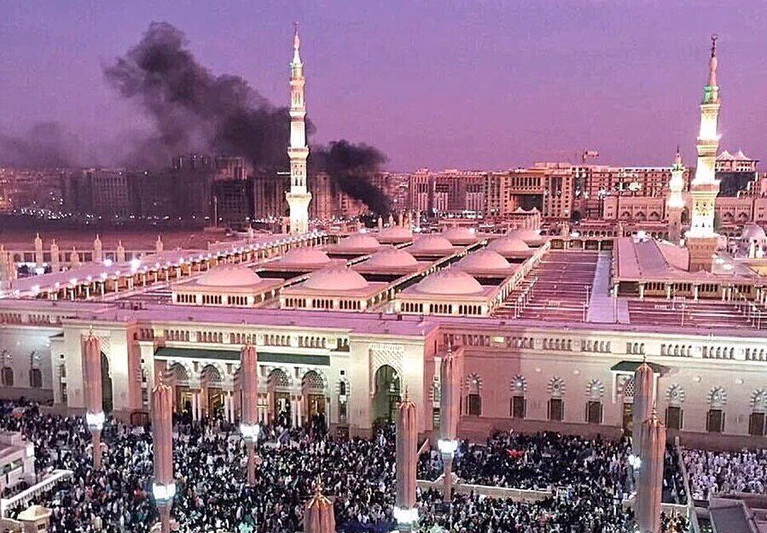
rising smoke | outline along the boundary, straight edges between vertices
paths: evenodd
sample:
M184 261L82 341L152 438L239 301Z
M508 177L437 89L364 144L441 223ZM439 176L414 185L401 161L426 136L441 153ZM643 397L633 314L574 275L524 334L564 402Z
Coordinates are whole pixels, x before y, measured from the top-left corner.
M287 107L275 107L240 77L229 75L215 76L198 62L189 49L183 32L168 23L152 23L140 42L105 70L105 78L123 97L133 100L154 123L156 135L135 146L133 163L166 165L174 155L192 152L204 152L248 157L256 169L268 172L288 169L287 147L289 142L290 120ZM388 213L386 196L370 183L370 177L386 159L378 150L364 145L355 146L345 140L333 143L328 147L313 147L311 151L317 153L313 167L320 171L324 169L342 190L367 204L372 210L382 214ZM314 133L313 125L307 121L307 134Z
M80 164L81 148L76 139L59 124L55 122L46 122L33 125L27 133L21 136L13 136L0 134L0 165L9 167L41 169L62 168Z
M364 144L354 145L343 139L331 143L326 147L320 147L314 148L311 156L313 165L326 172L342 191L352 197L362 201L375 213L381 215L389 214L390 208L389 199L381 190L372 183L371 179L386 161L384 154L375 148Z

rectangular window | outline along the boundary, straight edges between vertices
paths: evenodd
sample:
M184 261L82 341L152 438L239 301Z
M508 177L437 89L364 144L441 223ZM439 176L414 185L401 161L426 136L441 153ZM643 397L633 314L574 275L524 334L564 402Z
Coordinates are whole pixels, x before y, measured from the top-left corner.
M602 403L598 401L589 401L587 404L587 415L586 419L587 423L594 424L601 424L602 420Z
M749 434L755 436L765 436L765 413L755 413L750 414L749 423Z
M524 396L513 396L511 399L510 409L510 413L512 418L520 419L524 419L526 414L526 402Z
M707 416L706 431L714 433L722 433L724 430L725 416L723 411L719 409L712 409L708 411Z
M548 419L552 421L563 421L564 407L563 400L558 398L551 398L548 403Z
M468 415L477 416L481 416L481 398L479 394L468 394Z
M683 412L681 407L673 406L669 406L666 410L666 427L669 429L681 430L683 425Z

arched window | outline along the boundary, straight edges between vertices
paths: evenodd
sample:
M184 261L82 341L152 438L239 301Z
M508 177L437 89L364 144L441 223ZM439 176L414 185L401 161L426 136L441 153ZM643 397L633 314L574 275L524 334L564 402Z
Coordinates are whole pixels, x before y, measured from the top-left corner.
M482 410L481 390L482 384L481 378L475 374L471 374L467 379L468 396L467 399L467 414L474 416L481 416Z
M709 409L707 413L706 430L713 433L720 433L724 432L725 422L725 415L724 408L726 404L727 398L726 390L722 387L715 387L710 392L708 397L709 401Z

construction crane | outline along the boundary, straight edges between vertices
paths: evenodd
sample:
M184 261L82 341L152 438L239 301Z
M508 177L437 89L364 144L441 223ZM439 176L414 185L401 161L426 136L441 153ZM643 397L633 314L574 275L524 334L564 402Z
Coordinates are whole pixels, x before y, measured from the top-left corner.
M595 159L599 157L599 152L595 150L584 149L579 151L570 149L568 150L556 150L546 151L542 153L548 156L562 154L566 154L569 156L574 155L574 162L580 161L581 164L585 165L589 159Z

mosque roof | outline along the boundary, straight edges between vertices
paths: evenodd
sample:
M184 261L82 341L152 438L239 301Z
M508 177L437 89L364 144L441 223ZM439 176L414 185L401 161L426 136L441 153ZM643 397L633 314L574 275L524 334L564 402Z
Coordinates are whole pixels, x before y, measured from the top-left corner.
M382 229L378 234L378 241L386 243L393 242L406 242L412 240L413 234L410 229L402 226L390 226Z
M316 248L302 247L292 249L285 253L279 261L283 265L317 266L322 266L328 264L331 260L325 252Z
M400 268L406 266L413 266L417 264L417 261L413 255L404 250L396 248L385 248L373 254L364 264L369 267L384 268Z
M541 245L546 241L545 237L541 236L538 230L526 229L515 229L507 231L506 237L516 237L524 242L529 245Z
M495 251L484 249L468 255L456 264L456 268L469 271L491 271L508 270L512 265L501 255Z
M473 230L462 226L453 226L442 231L441 235L452 244L466 244L477 241L478 238Z
M373 251L379 249L381 246L378 240L374 237L370 235L362 233L355 233L339 242L335 249L340 250Z
M196 284L200 286L215 287L247 287L257 285L263 281L261 277L249 268L241 265L229 265L209 270L196 279Z
M530 248L527 243L522 240L518 235L509 235L508 236L497 239L488 244L487 249L500 253L501 255L525 252L529 252Z
M484 289L476 279L470 275L456 268L450 268L436 272L426 277L414 287L415 291L420 293L434 295L472 295L482 293Z
M432 253L446 252L452 250L453 246L449 240L443 236L438 234L427 234L416 239L410 250L414 252L434 252Z
M344 266L334 266L313 272L302 286L307 289L323 291L351 291L364 289L368 287L368 282L358 273Z

